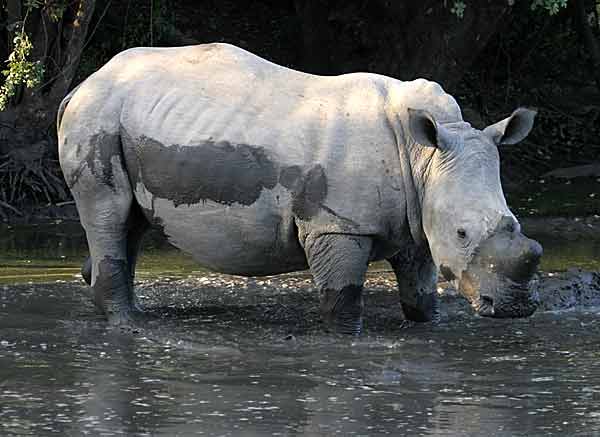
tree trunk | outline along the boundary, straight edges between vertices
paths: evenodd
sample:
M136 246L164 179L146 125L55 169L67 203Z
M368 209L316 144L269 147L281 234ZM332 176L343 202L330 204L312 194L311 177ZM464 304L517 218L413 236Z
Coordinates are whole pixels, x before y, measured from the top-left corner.
M95 7L96 0L80 0L73 20L66 28L68 42L63 53L62 59L60 63L63 67L61 72L56 79L47 98L57 105L67 93L71 86L84 46L85 40ZM56 114L54 110L53 116Z
M33 10L28 18L27 29L35 48L31 58L44 62L45 75L40 86L32 90L28 89L21 93L6 110L0 113L0 153L16 148L25 148L43 141L53 149L55 142L53 131L54 122L59 103L69 90L78 65L95 7L95 0L80 0L73 3L65 12L60 22L56 23L52 21L45 10ZM18 17L20 1L13 0L10 12L11 16Z

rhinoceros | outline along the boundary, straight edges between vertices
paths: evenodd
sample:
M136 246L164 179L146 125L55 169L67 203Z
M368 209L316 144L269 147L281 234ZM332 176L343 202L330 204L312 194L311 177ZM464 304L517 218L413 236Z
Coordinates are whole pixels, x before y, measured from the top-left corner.
M91 258L85 276L91 284L96 305L114 325L134 323L140 311L132 288L136 259L143 233L152 225L160 226L173 246L190 253L200 264L221 273L259 277L309 268L319 292L323 319L333 330L360 333L363 307L362 288L369 261L388 260L396 274L400 300L406 319L417 321L435 320L439 313L436 285L438 271L456 285L480 315L498 317L524 317L534 313L538 299L530 286L542 253L541 245L521 234L520 225L506 203L500 180L498 146L518 143L530 133L536 112L519 107L508 118L479 131L463 120L458 103L436 83L422 79L403 81L367 72L321 77L282 67L229 44L208 44L173 48L133 48L118 54L62 100L57 119L60 163L87 236Z

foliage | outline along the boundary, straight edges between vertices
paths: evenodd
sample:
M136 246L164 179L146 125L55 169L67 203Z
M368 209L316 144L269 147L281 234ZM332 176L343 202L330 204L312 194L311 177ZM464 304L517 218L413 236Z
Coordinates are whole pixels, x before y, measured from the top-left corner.
M554 15L558 13L561 9L566 8L568 0L531 0L531 10L542 9L546 10L549 15ZM455 15L460 19L464 18L464 14L466 7L466 3L462 0L455 0L450 10L451 13ZM509 6L513 6L515 1L516 0L507 0ZM446 5L446 1L444 1L444 5Z
M44 64L39 60L29 60L33 46L25 30L27 18L33 9L43 9L50 19L54 22L60 21L68 5L68 0L24 0L23 5L26 9L25 17L22 22L10 23L7 27L8 30L15 30L15 35L13 41L13 50L9 55L7 61L7 68L1 72L5 78L4 83L0 89L0 111L4 111L9 103L10 99L17 95L21 87L34 88L40 84L43 78L44 72Z
M60 1L56 0L54 1L47 1L45 7L46 12L52 21L57 22L61 20L65 11L68 6L68 0L64 0Z
M458 0L456 1L455 1L450 11L452 13L455 15L459 18L463 18L466 5L463 0Z
M31 10L33 8L39 8L43 5L43 1L41 0L25 0L24 2L24 6L29 10Z
M550 15L554 15L558 13L562 8L566 8L567 4L567 0L532 0L531 5L531 10L535 10L539 8L545 9Z
M29 88L33 88L39 84L43 76L44 69L41 62L28 60L33 47L27 34L24 29L25 20L20 24L20 29L16 34L13 40L14 48L7 61L7 69L3 70L1 74L5 76L4 84L0 88L0 111L5 110L10 99L16 95L22 85L24 85Z

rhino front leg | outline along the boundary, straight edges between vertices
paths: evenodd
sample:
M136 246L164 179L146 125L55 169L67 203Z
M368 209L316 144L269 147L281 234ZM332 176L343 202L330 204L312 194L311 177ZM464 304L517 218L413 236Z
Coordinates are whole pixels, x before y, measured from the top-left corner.
M304 245L309 266L320 294L322 319L330 329L340 333L358 335L362 328L362 319L363 303L362 290L372 246L372 240L368 237L338 234L324 234L316 236L309 235L306 239Z
M418 322L439 321L440 317L439 308L439 302L437 294L437 269L429 252L421 253L411 250L405 250L398 253L388 260L394 270L397 280L402 307L406 319Z

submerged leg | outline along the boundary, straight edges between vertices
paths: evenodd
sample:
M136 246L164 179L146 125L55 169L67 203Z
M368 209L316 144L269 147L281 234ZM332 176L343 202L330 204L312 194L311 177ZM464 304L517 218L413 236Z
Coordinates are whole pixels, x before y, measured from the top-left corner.
M415 253L416 251L403 250L398 253L388 260L394 271L397 279L399 292L403 311L407 320L419 322L435 321L439 321L440 316L439 311L439 303L437 293L437 269L428 251L425 253Z
M338 234L325 234L316 236L308 235L304 244L309 266L320 294L322 319L332 329L341 333L358 335L362 328L362 320L363 302L362 291L365 275L368 265L372 244L372 240L368 237Z
M128 266L131 278L132 286L135 276L135 271L138 255L140 250L143 237L146 232L150 227L150 224L140 209L139 205L134 202L131 209L128 221L127 242L127 254ZM82 277L88 285L91 285L92 277L92 263L91 256L88 256L84 261L81 270Z

